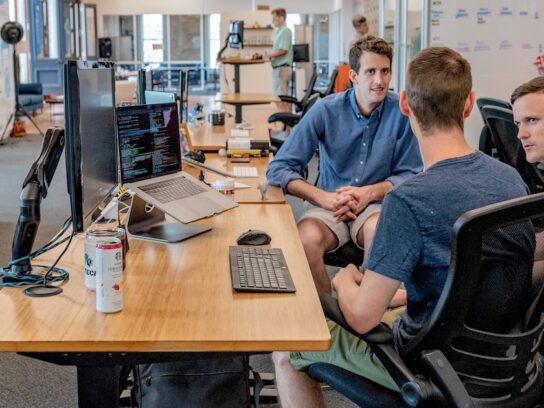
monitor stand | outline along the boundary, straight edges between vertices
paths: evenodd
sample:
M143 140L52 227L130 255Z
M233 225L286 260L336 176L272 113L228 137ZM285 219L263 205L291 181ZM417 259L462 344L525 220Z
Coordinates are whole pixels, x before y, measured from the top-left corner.
M211 230L211 227L198 225L194 225L175 223L169 223L166 221L165 212L155 207L149 205L141 198L136 193L133 197L127 224L127 230L133 237L138 238L165 242L169 243L178 242Z

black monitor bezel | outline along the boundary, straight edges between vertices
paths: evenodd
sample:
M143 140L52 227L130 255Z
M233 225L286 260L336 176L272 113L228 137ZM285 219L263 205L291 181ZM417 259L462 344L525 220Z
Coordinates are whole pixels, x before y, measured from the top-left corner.
M303 63L307 62L311 62L309 44L307 43L301 43L299 44L294 44L293 47L293 62ZM300 51L298 50L302 50L302 56L306 58L301 58L300 55Z
M72 227L74 233L84 232L93 214L101 204L107 199L107 195L111 194L119 182L119 167L117 162L116 182L100 202L96 204L88 214L84 214L83 207L82 168L81 163L82 159L80 125L80 100L79 96L80 92L78 70L83 69L89 69L98 68L111 70L112 108L115 112L115 89L114 64L110 62L84 61L77 60L68 60L64 66L64 98L65 120L65 152L67 183L72 217ZM114 135L117 131L116 118L114 113ZM116 139L116 149L119 150ZM119 158L118 151L115 156Z
M173 103L150 104L143 104L118 107L116 109L116 124L119 112L135 110L138 108L159 107L174 107L179 123L179 112L177 102L171 102ZM133 183L157 177L159 177L159 175L153 174L131 179L126 182L123 172L122 163L119 134L117 129L116 135L118 150L118 163L120 178L122 183ZM178 149L177 155L179 164L179 169L175 170L168 171L160 174L161 176L165 176L171 174L181 171L182 162L181 161L182 154L181 147L181 137L179 137L179 143L176 145Z

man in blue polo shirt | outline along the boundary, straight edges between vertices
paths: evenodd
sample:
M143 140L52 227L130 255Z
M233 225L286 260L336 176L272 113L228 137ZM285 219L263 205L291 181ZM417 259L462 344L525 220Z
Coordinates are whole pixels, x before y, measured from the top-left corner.
M278 29L277 30L274 39L272 50L268 54L272 65L273 73L273 90L275 95L289 95L289 83L291 79L292 71L291 67L293 60L292 33L285 23L286 17L286 10L283 8L278 8L271 11L274 26ZM279 110L285 112L291 112L291 107L289 103L279 102L277 104Z
M409 65L406 89L400 96L400 109L409 119L420 146L425 165L425 171L394 187L386 196L370 253L364 264L364 276L353 264L340 270L332 281L340 308L349 325L359 333L366 333L382 322L392 325L395 347L401 352L427 323L439 300L447 278L451 254L451 229L457 219L465 212L491 204L527 195L527 188L516 170L470 147L464 138L464 118L469 116L475 100L469 63L456 51L443 47L423 49ZM531 223L491 233L482 247L482 268L476 293L469 308L467 322L474 329L498 333L509 333L524 317L528 306L535 240ZM278 389L283 407L324 407L320 387L302 372L314 362L328 362L358 374L384 387L398 391L397 385L380 362L369 350L365 342L330 321L331 349L325 352L274 353ZM402 303L394 298L402 281L405 285L407 309L398 317L398 310L389 309Z
M352 44L350 51L350 79L354 88L332 95L317 102L294 129L268 168L267 177L270 184L280 186L285 192L306 200L306 211L298 225L298 229L318 292L327 294L332 289L323 261L324 253L333 251L351 240L361 248L369 248L381 206L379 202L392 187L421 171L422 165L418 144L410 128L409 121L399 110L398 95L388 91L391 75L392 48L382 39L371 35ZM320 171L317 187L307 183L301 174L318 147L320 155Z

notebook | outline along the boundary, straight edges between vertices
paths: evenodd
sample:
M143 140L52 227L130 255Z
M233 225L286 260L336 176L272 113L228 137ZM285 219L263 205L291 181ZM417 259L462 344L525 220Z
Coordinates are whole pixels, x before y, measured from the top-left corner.
M117 133L119 145L121 176L122 183L148 203L158 208L184 224L219 213L237 206L235 202L181 170L181 153L177 106L175 103L136 105L117 108Z

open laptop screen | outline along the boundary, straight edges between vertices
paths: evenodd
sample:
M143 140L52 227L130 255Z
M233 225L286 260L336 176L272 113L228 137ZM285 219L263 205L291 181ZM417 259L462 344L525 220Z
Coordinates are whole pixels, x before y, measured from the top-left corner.
M180 135L179 130L177 106L174 102L165 104L137 105L117 108L117 124L119 144L121 175L123 183L132 182L160 176L180 171L181 167Z

